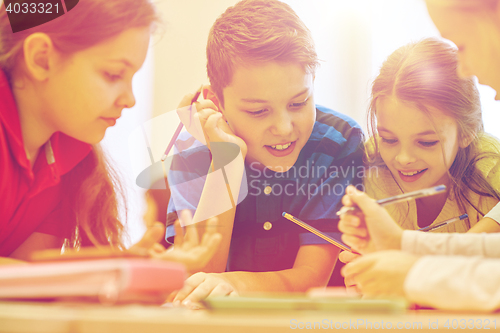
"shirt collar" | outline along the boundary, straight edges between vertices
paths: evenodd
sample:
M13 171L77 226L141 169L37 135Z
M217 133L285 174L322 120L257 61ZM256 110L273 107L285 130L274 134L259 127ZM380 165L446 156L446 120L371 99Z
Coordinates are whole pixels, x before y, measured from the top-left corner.
M18 111L8 80L4 72L0 69L0 119L1 125L5 130L7 139L13 155L20 166L26 169L30 169L30 163L26 155L22 135ZM56 132L50 139L40 153L39 158L43 156L49 165L55 165L59 175L65 174L69 171L88 155L92 148L90 144L85 143L68 136L60 132Z

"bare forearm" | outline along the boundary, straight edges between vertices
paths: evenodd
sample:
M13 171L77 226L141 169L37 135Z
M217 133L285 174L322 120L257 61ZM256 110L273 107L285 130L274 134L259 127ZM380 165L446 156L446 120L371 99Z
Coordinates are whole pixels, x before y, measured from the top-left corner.
M495 233L500 232L500 224L498 223L494 220L490 218L487 217L482 219L471 228L468 232L471 233L480 233L484 232L489 233Z
M304 292L313 287L319 287L326 286L329 280L339 254L339 249L331 245L322 244L324 245L307 245L300 248L293 268L279 271L263 272L229 272L220 274L239 292L264 291L291 292Z
M221 273L222 276L230 282L240 294L248 292L253 292L257 291L266 292L304 292L311 288L326 286L329 276L318 277L310 268L304 267L299 268L294 268L280 271L266 272L233 272Z

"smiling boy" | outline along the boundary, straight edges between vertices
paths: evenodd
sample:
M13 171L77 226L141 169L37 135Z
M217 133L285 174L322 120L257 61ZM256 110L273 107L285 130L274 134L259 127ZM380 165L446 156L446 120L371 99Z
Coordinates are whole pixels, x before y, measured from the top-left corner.
M314 72L318 62L312 38L308 29L289 6L279 1L243 1L226 10L215 22L210 32L207 47L207 70L211 85L204 89L205 100L196 105L208 142L230 142L238 145L245 162L244 167L237 168L239 179L247 180L248 195L236 207L218 215L220 232L223 237L220 248L203 273L197 273L187 280L184 288L177 293L174 300L186 304L209 296L238 294L250 291L305 291L312 287L326 286L340 250L280 216L285 211L311 224L324 232L338 232L335 212L341 207L341 199L347 184L361 184L362 151L363 135L359 125L347 116L314 104ZM199 164L210 150L196 140L186 154L177 155L172 164L169 179L173 195L168 208L167 224L171 224L181 209L201 210L213 207L227 193L226 188L218 190L213 181L214 173L205 174L210 166L210 158ZM206 176L200 186L184 191L177 190L177 185L194 178ZM166 235L172 235L170 226Z

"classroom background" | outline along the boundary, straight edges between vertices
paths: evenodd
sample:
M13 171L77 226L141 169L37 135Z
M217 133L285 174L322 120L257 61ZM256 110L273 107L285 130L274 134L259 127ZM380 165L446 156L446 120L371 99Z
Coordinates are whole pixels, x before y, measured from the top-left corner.
M239 0L187 0L183 1L169 0L156 0L163 22L152 39L148 56L143 67L135 76L133 85L137 103L132 109L124 111L116 126L107 130L103 145L120 174L127 193L127 227L129 238L126 243L131 244L139 240L145 229L141 219L145 209L144 190L135 184L138 173L152 163L148 153L148 144L154 149L154 162L158 161L179 122L174 111L183 95L195 91L202 84L207 84L205 47L208 33L214 21L226 8L235 4ZM351 116L366 129L366 112L370 95L371 82L375 78L382 63L394 50L407 43L439 34L429 17L423 0L283 0L293 8L312 32L321 65L316 74L315 85L315 102ZM500 122L500 103L494 100L495 94L494 89L479 85L486 131L500 138L500 128L494 125ZM139 142L131 133L137 133L139 127L144 130L149 140ZM168 125L154 126L154 117L169 118Z

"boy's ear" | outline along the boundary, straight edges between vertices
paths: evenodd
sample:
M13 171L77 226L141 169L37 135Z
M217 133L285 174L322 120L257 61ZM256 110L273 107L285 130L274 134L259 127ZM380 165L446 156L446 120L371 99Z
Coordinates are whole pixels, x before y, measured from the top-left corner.
M210 85L207 85L203 87L203 95L204 99L208 99L212 101L217 107L220 111L221 110L220 103L219 99Z
M52 41L48 35L39 32L30 35L26 38L23 44L24 62L29 75L33 78L39 81L44 81L48 78L52 61L55 51Z

